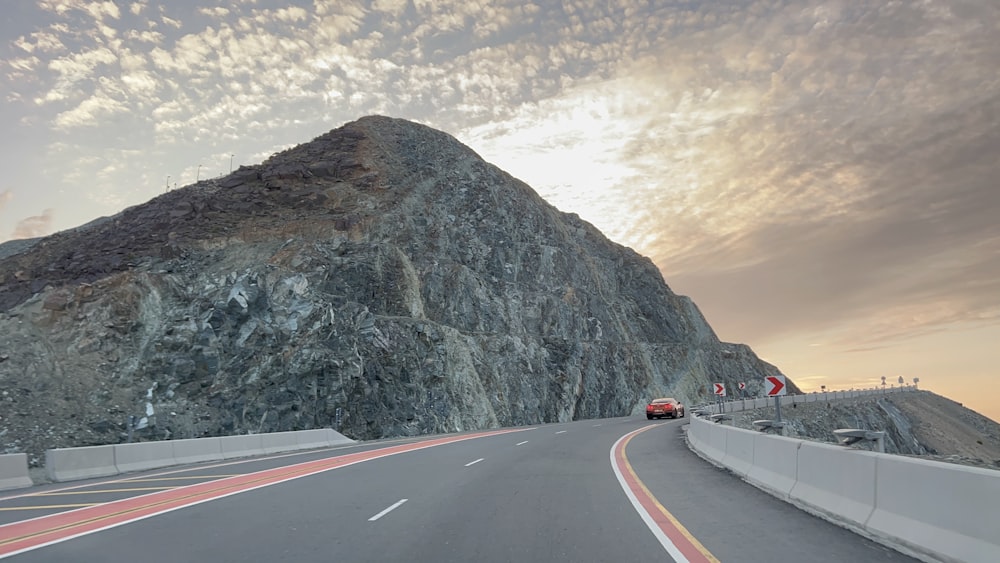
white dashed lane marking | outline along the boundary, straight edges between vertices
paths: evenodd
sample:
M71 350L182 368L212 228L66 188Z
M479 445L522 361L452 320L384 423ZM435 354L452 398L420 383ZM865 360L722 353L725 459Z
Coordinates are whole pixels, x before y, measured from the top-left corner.
M377 514L368 519L368 520L372 522L376 521L403 504L409 500L404 498L398 501Z

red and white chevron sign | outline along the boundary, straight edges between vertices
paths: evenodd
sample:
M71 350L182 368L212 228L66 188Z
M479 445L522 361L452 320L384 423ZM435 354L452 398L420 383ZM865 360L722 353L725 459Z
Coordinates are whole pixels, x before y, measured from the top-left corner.
M784 376L767 376L764 381L765 383L765 388L767 396L777 396L786 395L786 384Z
M745 390L746 386L745 382L740 382L739 381L738 386L740 390Z
M714 383L714 394L720 396L726 396L726 389L724 383Z

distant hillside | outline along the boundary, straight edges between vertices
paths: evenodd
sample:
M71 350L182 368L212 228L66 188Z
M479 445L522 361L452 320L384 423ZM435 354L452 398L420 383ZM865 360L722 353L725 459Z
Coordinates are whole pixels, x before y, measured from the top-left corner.
M1000 469L1000 424L952 400L928 391L922 390L881 396L798 404L793 407L782 406L782 418L788 423L787 436L836 443L833 429L852 428L886 431L886 453L910 455L989 468ZM734 425L751 430L753 420L775 418L773 407L734 414Z

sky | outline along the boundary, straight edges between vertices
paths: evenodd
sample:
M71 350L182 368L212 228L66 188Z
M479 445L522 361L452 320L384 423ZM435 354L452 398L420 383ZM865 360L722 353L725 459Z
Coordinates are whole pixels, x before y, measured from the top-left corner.
M450 133L494 164L526 182L558 209L579 214L612 239L652 258L674 292L692 297L722 340L745 343L807 390L858 388L912 381L1000 421L1000 202L1000 5L994 0L577 0L522 2L470 0L285 0L167 1L5 0L0 28L0 241L51 234L147 201L166 190L222 175L371 113L410 119Z

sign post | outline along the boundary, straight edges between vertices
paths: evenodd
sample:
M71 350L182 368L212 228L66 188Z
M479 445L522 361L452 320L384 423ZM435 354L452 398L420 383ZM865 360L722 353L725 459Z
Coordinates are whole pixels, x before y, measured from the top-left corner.
M767 376L764 380L765 388L767 396L773 396L775 399L776 421L780 423L781 421L780 397L786 395L787 390L786 385L785 376L781 375L776 376Z
M739 382L738 387L740 391L742 409L746 411L745 400L745 390L746 386L745 382Z
M713 391L716 396L716 400L719 409L719 413L723 413L723 399L726 395L726 389L724 383L713 383Z

